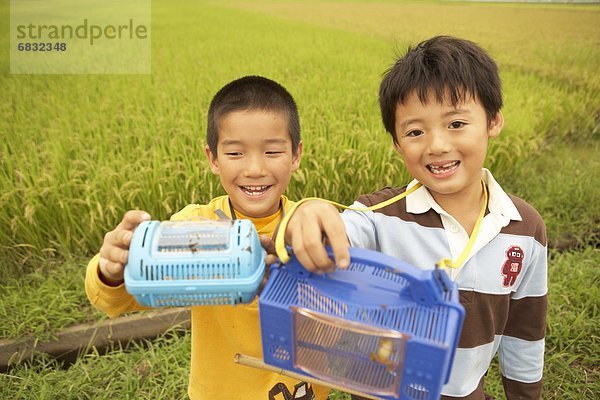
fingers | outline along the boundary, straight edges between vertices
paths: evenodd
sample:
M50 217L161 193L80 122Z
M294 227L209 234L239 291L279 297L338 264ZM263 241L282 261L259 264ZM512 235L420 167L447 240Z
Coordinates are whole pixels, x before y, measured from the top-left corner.
M122 249L129 249L130 244L133 236L133 231L120 229L115 229L115 230L108 232L105 236L103 246L107 245L111 247L116 247ZM111 255L107 253L103 255L112 260Z
M112 280L122 280L125 266L128 260L130 246L134 231L139 224L144 221L150 220L151 216L147 212L139 210L131 210L126 212L122 220L115 229L106 234L100 251L99 269L102 275L106 278Z
M129 252L127 246L127 250L117 246L105 243L101 248L100 252L99 267L102 276L112 281L122 280L124 273L124 267L128 259Z
M261 245L269 255L275 255L276 253L274 241L268 236L266 235L259 235L259 238Z
M329 204L321 201L310 201L300 206L292 217L286 231L286 239L292 246L294 253L298 260L307 270L315 272L331 272L335 267L346 268L349 264L348 240L343 222L336 208ZM330 241L334 256L335 262L328 257L323 240L326 238Z
M332 250L337 267L343 269L347 268L350 264L350 259L349 248L350 244L346 233L342 218L338 214L336 219L332 222L322 227L325 233L328 243Z
M318 218L314 218L303 215L302 221L297 228L293 230L293 235L291 239L291 243L294 254L298 260L307 270L317 272L327 272L332 271L335 267L334 261L330 259L325 249L323 241L323 234L322 225Z
M103 244L100 252L101 256L108 260L109 262L125 264L127 262L128 252L133 234L138 225L142 222L150 219L150 216L147 212L139 210L131 210L126 212L122 220L116 228L105 235Z
M127 231L111 231L107 236L103 245L100 250L100 255L110 262L117 263L127 263L129 253L129 249L132 233Z
M260 238L261 245L265 250L267 254L265 258L265 263L267 267L279 261L276 253L274 241L270 237L266 235L259 235L259 240Z
M279 262L279 260L277 256L276 255L268 254L267 254L265 259L265 263L267 267L268 267Z
M107 283L121 283L124 278L124 265L120 263L114 263L109 261L105 258L101 256L99 260L99 268L101 274L104 279L110 281Z
M118 226L117 226L116 230L120 229L129 230L134 230L141 222L146 221L151 219L151 215L146 212L141 210L131 210L126 212L122 220Z

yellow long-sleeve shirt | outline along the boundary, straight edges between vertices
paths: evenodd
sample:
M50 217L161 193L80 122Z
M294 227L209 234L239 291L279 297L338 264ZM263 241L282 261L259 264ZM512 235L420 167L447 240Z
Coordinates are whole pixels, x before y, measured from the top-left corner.
M269 398L269 391L279 383L284 383L291 393L298 381L276 374L235 364L232 359L237 352L262 359L262 351L257 299L252 304L232 306L201 306L191 307L191 333L192 337L191 352L191 366L188 393L192 400L238 399L242 400L260 400ZM123 285L112 287L105 285L98 276L98 254L88 264L85 283L86 293L93 306L113 318L125 312L145 309L128 293ZM215 212L218 208L231 218L227 195L214 199L207 205L189 205L172 216L171 220L176 221L189 219L195 217L217 218ZM280 209L276 214L263 218L251 219L259 234L272 235L282 217ZM330 389L312 385L316 400L326 399ZM282 195L283 210L288 211L295 204ZM237 218L248 218L237 213Z

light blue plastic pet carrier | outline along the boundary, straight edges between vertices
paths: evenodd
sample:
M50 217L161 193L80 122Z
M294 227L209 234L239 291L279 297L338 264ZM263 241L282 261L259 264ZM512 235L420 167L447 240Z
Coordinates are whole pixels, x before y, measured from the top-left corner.
M271 266L269 279L259 298L259 306L264 362L275 367L310 376L352 390L387 399L418 400L438 399L443 385L448 380L464 317L464 308L459 304L457 287L442 270L422 270L396 259L374 251L350 248L351 264L348 269L321 275L307 272L294 257L286 265Z
M265 253L261 246L255 227L250 220L204 220L200 221L166 222L150 221L141 223L135 231L131 241L129 257L124 276L127 291L132 294L141 305L153 307L170 306L214 305L250 303L256 295L265 273Z

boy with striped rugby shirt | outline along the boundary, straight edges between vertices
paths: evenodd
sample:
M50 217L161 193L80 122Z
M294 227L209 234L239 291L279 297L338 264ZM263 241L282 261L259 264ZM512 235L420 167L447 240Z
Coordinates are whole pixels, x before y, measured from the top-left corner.
M405 187L384 189L358 198L355 207L378 204L414 187L419 187L401 200L376 211L345 211L341 216L333 206L319 201L308 202L300 206L291 218L285 233L298 259L310 270L329 270L336 265L343 268L349 264L347 245L378 250L399 258L423 269L433 268L440 259L450 258L461 262L445 261L449 274L459 287L461 304L466 308L466 318L449 381L442 391L444 399L485 399L484 378L493 357L498 354L506 399L539 399L541 395L547 301L547 249L545 224L534 208L521 199L505 193L489 171L483 168L489 138L497 137L503 126L501 84L496 65L486 52L472 42L450 37L434 37L412 48L387 71L380 86L379 99L383 122L414 181ZM325 235L334 250L335 263L325 254L322 239Z

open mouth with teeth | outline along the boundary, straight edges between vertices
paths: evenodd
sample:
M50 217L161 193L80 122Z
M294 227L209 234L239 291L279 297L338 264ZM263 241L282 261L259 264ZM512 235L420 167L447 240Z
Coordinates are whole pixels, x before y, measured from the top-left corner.
M451 161L453 162L449 162L442 164L436 165L432 164L428 164L427 169L435 175L439 175L448 173L454 170L459 166L460 162L461 161Z
M269 190L272 186L270 185L264 185L262 186L239 186L242 191L243 192L247 195L250 196L259 196L263 194Z

